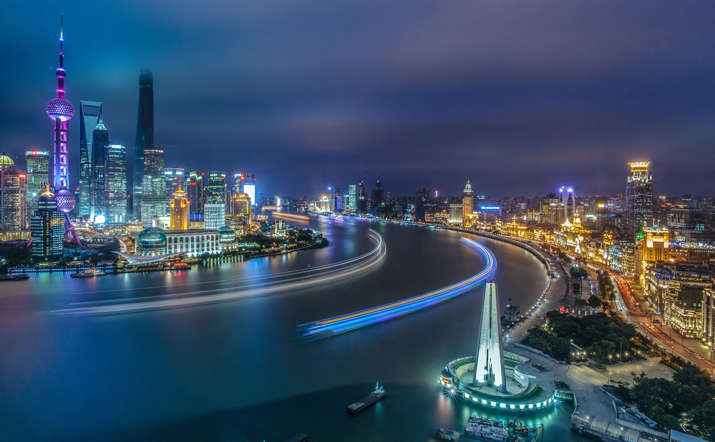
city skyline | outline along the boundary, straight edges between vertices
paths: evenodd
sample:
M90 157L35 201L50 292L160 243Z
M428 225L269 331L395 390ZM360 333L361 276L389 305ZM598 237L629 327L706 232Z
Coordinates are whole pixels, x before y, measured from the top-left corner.
M393 193L412 194L418 187L440 187L443 193L458 194L459 184L445 184L450 176L471 177L476 193L522 194L534 188L555 189L557 179L570 182L588 194L619 192L622 186L611 178L622 174L622 163L636 159L650 160L659 181L654 193L677 194L713 186L708 167L714 161L712 107L700 92L711 89L714 66L707 55L712 39L692 37L712 34L703 17L711 16L711 5L686 17L666 4L642 18L638 2L617 8L577 12L574 6L562 5L552 24L557 31L579 36L573 44L545 36L531 43L547 18L542 11L523 11L523 18L484 4L482 16L512 20L520 29L510 41L500 30L485 25L477 32L457 18L453 30L442 22L456 15L450 6L437 13L418 3L406 21L393 28L376 20L368 7L344 6L357 13L358 23L377 25L382 49L375 54L341 33L320 58L315 56L322 46L314 33L331 30L330 19L342 24L345 10L336 16L316 5L292 19L277 5L236 10L228 6L205 12L192 22L180 10L170 11L165 24L131 9L113 18L119 28L137 29L120 39L81 19L88 11L66 10L72 43L68 58L73 78L67 94L76 109L80 100L102 100L113 143L126 145L133 158L138 104L137 77L143 67L153 70L155 78L155 143L167 151L167 166L215 170L229 161L237 170L251 170L261 177L265 193L311 194L346 175L372 182L378 175ZM16 42L18 69L8 74L18 87L9 92L12 105L3 110L2 145L16 160L29 148L49 149L49 137L37 109L50 91L46 78L57 48L50 32L59 12L55 6L32 17L42 32ZM444 42L410 46L411 52L387 62L385 54L401 53L401 32L418 32L421 26L444 33ZM71 180L76 187L79 176L79 124L70 125ZM222 37L229 49L240 48L240 61L225 63L227 55L204 49ZM471 44L474 52L462 62L438 69L426 62L463 55ZM263 32L276 22L298 24L266 40ZM175 26L177 44L157 34L153 27ZM296 60L285 41L299 41L306 59ZM612 38L601 36L597 21L609 18ZM239 35L229 34L227 21L237 20ZM479 31L494 47L493 51L479 41ZM16 23L10 23L0 33L18 31ZM17 7L18 22L31 13ZM214 31L202 34L208 22L216 23ZM583 34L576 34L572 20L582 26ZM528 47L543 58L522 54ZM188 61L198 56L201 70ZM31 42L40 50L21 50ZM302 72L297 79L284 72ZM647 39L656 45L638 45ZM521 57L502 57L521 52ZM398 12L388 8L387 17Z
M678 7L660 0L598 5L570 0L450 2L326 2L193 3L148 1L71 4L50 23L56 4L13 7L0 26L0 35L14 32L7 71L8 96L0 118L0 286L0 417L7 440L261 440L265 441L478 440L534 442L604 440L715 441L715 193L715 107L707 94L715 84L715 31L710 22L715 6Z

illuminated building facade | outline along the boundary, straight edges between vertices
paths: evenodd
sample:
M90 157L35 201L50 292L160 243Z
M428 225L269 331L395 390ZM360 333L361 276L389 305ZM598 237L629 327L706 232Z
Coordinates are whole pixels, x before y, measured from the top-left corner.
M164 178L166 185L167 194L171 198L177 190L185 190L185 178L186 180L185 171L183 168L164 168Z
M701 337L702 327L702 313L703 287L691 286L681 286L670 302L667 303L664 313L664 317L666 324L670 325L676 332L687 338L697 338Z
M353 214L357 212L357 200L358 196L357 191L357 185L352 184L348 186L347 205L347 211Z
M463 208L462 204L454 203L449 204L449 211L448 220L450 224L461 224L462 222Z
M107 151L109 144L109 132L103 121L100 118L93 131L92 152L92 164L89 189L90 197L90 220L100 224L106 221L107 215L107 198L106 179Z
M368 203L366 186L364 182L360 181L358 185L357 208L358 213L363 213L367 212Z
M140 209L141 217L141 222L144 227L150 227L155 221L168 215L168 205L166 188L166 184L164 178L164 150L159 148L144 149L144 167L141 186L141 205Z
M653 212L653 179L649 172L649 168L650 162L644 161L628 162L631 173L627 178L626 189L626 228L629 233L634 234L638 232L645 226L652 226L654 221Z
M27 190L26 194L27 200L28 210L31 215L37 207L37 202L41 194L44 192L46 185L50 184L49 165L49 151L32 149L25 152L27 179Z
M26 231L28 227L28 215L26 189L26 174L16 169L11 158L3 153L0 157L0 229L4 232L15 232Z
M135 146L134 167L132 185L132 205L130 208L136 218L141 218L141 212L142 191L145 157L145 150L150 149L154 147L154 105L153 82L153 76L151 70L141 70L139 80L139 98L137 118L137 126Z
M250 198L246 193L232 194L230 206L230 222L233 227L241 227L248 226L251 222L251 203Z
M675 301L678 295L683 287L693 287L706 288L711 286L711 276L710 271L707 266L691 263L658 263L657 265L649 266L644 272L642 283L644 294L649 303L651 311L657 314L664 314L671 303Z
M105 153L106 157L105 162L105 183L107 212L105 216L107 222L116 223L123 223L127 221L128 205L128 187L127 150L125 146L117 144L111 144L106 147Z
M66 74L63 63L64 59L63 48L63 16L61 20L59 43L59 63L56 73L57 82L56 97L49 101L46 107L46 114L54 122L53 141L53 179L54 195L57 201L58 209L65 214L65 233L68 239L80 245L79 238L69 220L69 213L74 209L76 201L74 195L69 189L69 150L68 146L69 134L69 120L74 116L74 109L70 102L65 99L65 82Z
M188 230L189 226L188 224L189 214L189 202L183 189L179 189L174 192L174 197L170 203L170 230Z
M501 338L501 320L500 307L497 296L495 283L487 282L483 299L482 315L477 342L477 347L475 360L474 383L492 385L501 391L506 392L506 379L503 360L503 344Z
M702 315L702 321L701 338L704 344L708 345L711 349L715 344L715 286L712 285L703 289L702 308L701 317Z
M208 173L204 190L205 194L204 217L204 224L206 229L218 229L226 225L226 189L225 172L213 171Z
M36 212L31 218L32 252L32 256L37 259L48 261L52 261L61 259L63 254L63 238L65 230L64 224L65 220L64 214L58 210L57 200L56 200L47 183L45 192L42 193L38 199Z
M250 199L252 206L256 206L257 202L257 194L256 179L254 173L245 173L242 188L242 192L248 195Z
M471 226L471 219L473 211L474 205L474 198L472 188L468 178L463 192L462 203L462 226L467 227Z
M190 171L186 180L186 190L190 205L190 220L193 222L203 222L204 206L204 175L202 172Z
M79 145L80 161L80 170L79 185L80 193L78 209L79 217L83 219L90 219L91 215L91 183L93 164L95 165L93 143L93 133L102 116L102 102L81 100L80 103L80 141Z

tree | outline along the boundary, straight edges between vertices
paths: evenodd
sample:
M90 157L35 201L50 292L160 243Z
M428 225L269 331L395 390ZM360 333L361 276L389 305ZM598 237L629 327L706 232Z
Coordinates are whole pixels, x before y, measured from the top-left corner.
M591 295L588 300L588 304L593 308L598 308L602 304L600 299L596 296L595 295Z
M691 414L692 418L692 423L698 431L699 435L707 440L715 440L715 400L711 399L694 409Z

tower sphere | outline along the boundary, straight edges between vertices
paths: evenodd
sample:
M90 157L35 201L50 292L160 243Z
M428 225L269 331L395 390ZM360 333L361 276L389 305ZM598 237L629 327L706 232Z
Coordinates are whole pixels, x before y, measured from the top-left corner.
M65 213L68 213L72 211L74 207L76 202L75 197L69 190L65 189L61 189L56 192L56 198L59 210Z
M74 114L74 110L72 105L67 99L57 97L50 100L47 105L46 109L46 113L50 119L54 120L58 118L62 121L67 121L71 119Z

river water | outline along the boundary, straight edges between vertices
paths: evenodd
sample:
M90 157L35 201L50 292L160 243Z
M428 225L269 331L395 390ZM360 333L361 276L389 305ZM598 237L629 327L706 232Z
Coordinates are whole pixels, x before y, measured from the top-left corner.
M471 276L483 267L483 258L459 241L460 233L384 224L371 224L386 240L388 254L378 266L344 280L296 291L188 307L119 314L67 315L62 310L92 303L117 302L162 296L201 295L225 291L250 278L337 262L367 252L375 246L367 234L368 224L321 219L311 223L331 241L327 248L192 269L188 272L110 275L90 280L73 279L64 274L41 274L26 281L1 283L0 290L0 440L161 440L280 441L300 431L316 441L428 441L438 427L462 429L470 413L485 412L440 395L435 381L447 361L473 353L483 287L445 303L411 315L324 340L308 342L299 337L296 325L427 292ZM517 247L486 239L478 240L493 251L499 263L495 279L502 303L509 298L524 311L541 292L546 282L542 266L531 254ZM525 419L531 425L544 424L544 440L582 440L569 431L569 405L558 405L554 411ZM354 418L345 415L345 405L367 394L377 379L384 383L390 397Z

